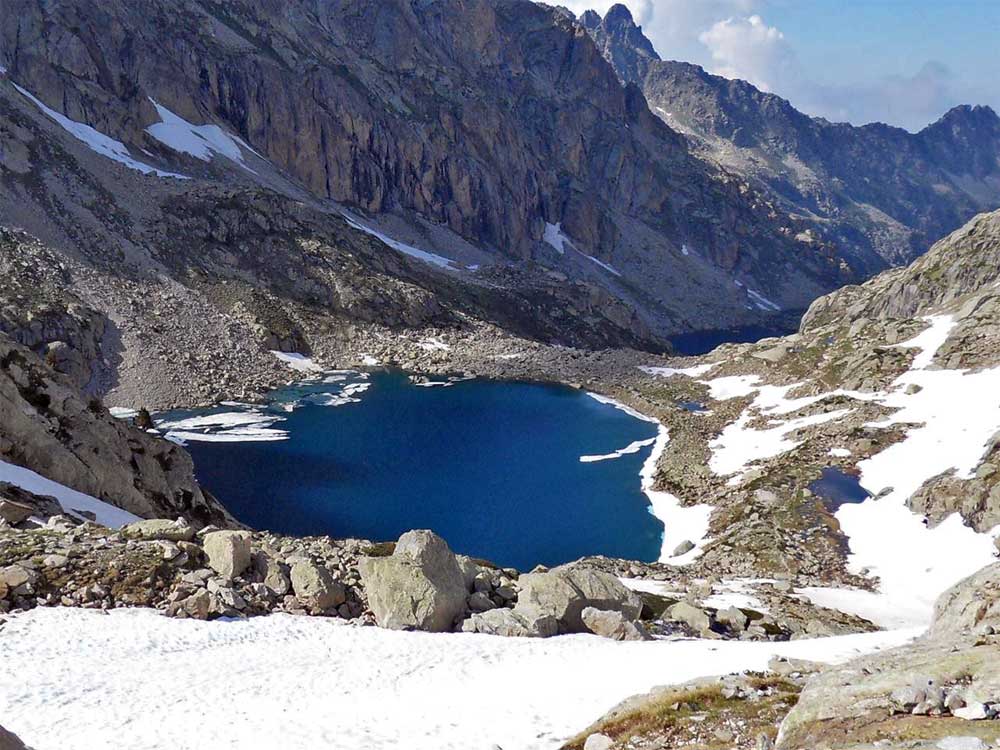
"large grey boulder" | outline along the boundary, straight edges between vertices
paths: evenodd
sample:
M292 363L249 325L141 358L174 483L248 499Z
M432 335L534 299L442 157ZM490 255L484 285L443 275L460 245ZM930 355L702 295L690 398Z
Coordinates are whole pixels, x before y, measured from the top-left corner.
M596 635L614 640L625 641L644 641L653 639L642 623L628 619L619 611L602 610L587 606L582 613L582 620L587 628Z
M251 533L243 531L215 531L205 535L203 539L203 548L210 567L222 576L228 579L234 578L242 574L249 566L251 562Z
M627 621L634 621L638 618L642 605L639 596L624 586L616 577L604 572L581 566L562 566L546 572L532 573L521 576L518 582L519 587L518 602L514 609L516 613L531 621L550 616L558 621L561 633L584 633L591 632L582 619L583 610L589 607L599 610L620 612Z
M0 519L11 525L16 525L30 518L34 513L34 508L0 497Z
M703 610L685 601L681 601L671 606L668 612L669 619L678 622L684 623L694 630L700 633L710 630L711 622L709 615Z
M530 620L509 609L499 608L480 613L474 614L463 622L462 631L468 633L476 633L509 637L550 637L558 634L558 622L551 616L542 617L535 620Z
M960 582L942 594L936 602L933 623L930 630L932 636L946 636L961 633L981 632L989 628L994 632L1000 633L1000 563L995 563L984 568Z
M319 610L324 610L338 606L346 601L346 590L342 584L334 580L328 570L310 562L299 562L291 567L291 583L295 596L301 603Z
M127 537L140 540L149 541L159 540L175 542L183 541L188 542L194 538L195 529L181 519L175 521L163 519L150 519L131 523L124 527L123 532Z
M276 596L285 596L291 589L291 583L286 567L276 560L263 553L258 553L253 556L253 565L266 587Z
M379 626L399 630L409 629L433 632L449 632L466 611L466 577L454 554L443 539L430 531L411 531L401 536L391 557L362 557L358 567L369 604Z

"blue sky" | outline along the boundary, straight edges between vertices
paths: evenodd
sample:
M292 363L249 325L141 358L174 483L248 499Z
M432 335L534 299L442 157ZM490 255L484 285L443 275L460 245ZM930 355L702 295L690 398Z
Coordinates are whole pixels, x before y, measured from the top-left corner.
M950 107L961 103L988 104L1000 110L1000 0L675 0L624 0L664 58L692 61L716 73L744 79L790 99L799 109L834 120L862 123L878 120L915 130L937 119ZM561 0L577 13L591 6L603 13L614 0Z

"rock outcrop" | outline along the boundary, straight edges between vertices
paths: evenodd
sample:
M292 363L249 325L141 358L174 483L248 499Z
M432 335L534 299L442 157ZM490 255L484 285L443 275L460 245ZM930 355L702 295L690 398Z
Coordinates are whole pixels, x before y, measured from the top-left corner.
M124 421L114 419L96 398L86 401L69 381L53 371L33 353L0 333L0 461L25 467L54 481L144 517L184 517L198 527L210 524L225 526L237 523L215 499L201 489L194 477L192 459L178 446L140 430Z
M364 558L360 563L359 568L370 606L379 625L391 629L410 629L434 632L450 632L465 615L467 592L465 578L454 554L443 539L429 531L411 531L401 536L393 552L390 556Z
M0 726L0 750L30 750L12 733Z
M518 581L519 591L514 613L530 621L535 621L545 617L555 618L561 633L580 633L593 632L588 626L583 615L586 609L615 612L621 615L625 622L633 622L638 619L642 606L639 596L628 589L614 577L601 571L581 566L562 566L549 571L522 575Z
M954 586L939 599L930 631L912 644L830 668L809 679L796 705L783 722L777 745L778 750L790 750L806 746L820 750L840 750L893 739L907 742L907 747L945 747L944 739L954 737L993 741L997 735L996 722L969 720L977 718L986 719L1000 712L1000 564L994 564Z

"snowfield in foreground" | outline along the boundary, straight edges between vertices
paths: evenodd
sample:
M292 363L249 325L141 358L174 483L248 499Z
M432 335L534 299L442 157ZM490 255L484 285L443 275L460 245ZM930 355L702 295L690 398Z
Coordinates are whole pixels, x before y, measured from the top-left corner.
M350 626L334 620L276 615L240 622L171 620L151 610L117 610L108 615L84 610L41 608L12 618L0 632L4 667L0 675L0 712L4 725L37 750L128 748L134 750L223 750L227 748L270 748L344 750L487 750L495 744L507 750L549 750L589 724L622 699L659 685L747 669L762 670L772 654L840 662L860 653L901 644L918 634L912 629L781 643L702 641L698 640L621 643L585 635L539 640L460 634L406 633Z

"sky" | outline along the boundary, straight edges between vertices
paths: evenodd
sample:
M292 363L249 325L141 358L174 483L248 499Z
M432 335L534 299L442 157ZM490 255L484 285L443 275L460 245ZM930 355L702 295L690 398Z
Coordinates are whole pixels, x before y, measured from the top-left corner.
M694 62L719 75L747 80L760 88L779 94L807 113L856 124L881 121L915 131L931 123L957 104L987 104L1000 111L1000 0L623 0L663 58ZM615 0L553 0L578 14L591 7L603 14Z

